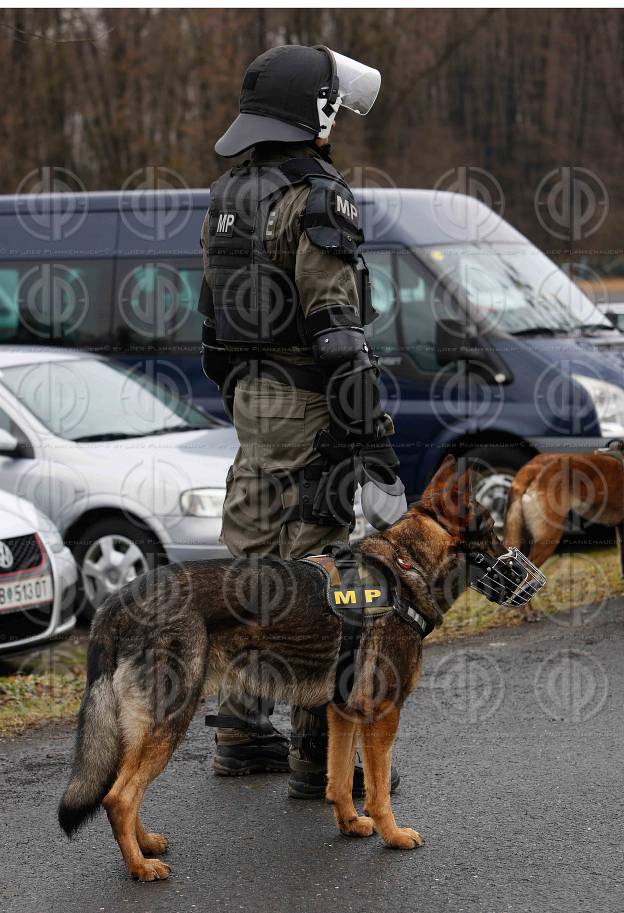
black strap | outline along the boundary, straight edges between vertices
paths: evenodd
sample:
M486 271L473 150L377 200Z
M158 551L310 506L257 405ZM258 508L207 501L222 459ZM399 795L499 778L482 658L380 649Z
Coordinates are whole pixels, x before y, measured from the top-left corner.
M419 633L422 639L428 636L434 629L436 625L416 610L408 603L396 597L393 606L398 615Z
M340 173L336 170L332 164L324 161L316 157L306 157L294 158L279 164L280 169L291 183L298 183L310 177L323 177L332 179L346 186L346 182Z
M205 726L221 729L229 729L240 730L248 732L253 732L260 735L273 734L274 728L270 721L267 717L258 716L251 710L247 718L219 713L206 715L205 720Z
M257 378L267 377L282 383L290 384L297 388L323 395L325 391L325 385L321 374L316 366L295 365L290 363L269 361L258 359Z

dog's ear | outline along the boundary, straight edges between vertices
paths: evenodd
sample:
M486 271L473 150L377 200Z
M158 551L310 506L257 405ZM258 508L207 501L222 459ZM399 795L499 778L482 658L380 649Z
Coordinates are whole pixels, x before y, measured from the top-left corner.
M448 487L450 482L457 474L457 464L453 454L447 454L442 463L434 475L423 494L423 499L431 498L435 493Z
M460 476L457 471L457 465L453 457L447 457L427 489L423 498L436 513L439 521L444 525L450 528L463 527L467 522L473 497L472 486L472 472L470 468L465 469ZM441 484L434 486L437 481L439 476Z

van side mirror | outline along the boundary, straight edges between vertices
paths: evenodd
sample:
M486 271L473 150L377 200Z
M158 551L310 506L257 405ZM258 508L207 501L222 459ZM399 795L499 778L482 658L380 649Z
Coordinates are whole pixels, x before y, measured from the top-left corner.
M3 429L0 429L0 456L5 456L14 457L18 455L19 446L19 442L17 438L9 432Z
M446 366L460 362L468 362L485 367L488 373L496 383L508 383L511 379L508 370L499 355L495 351L484 348L479 339L474 328L462 321L454 319L441 319L436 322L436 353L438 362L442 366Z

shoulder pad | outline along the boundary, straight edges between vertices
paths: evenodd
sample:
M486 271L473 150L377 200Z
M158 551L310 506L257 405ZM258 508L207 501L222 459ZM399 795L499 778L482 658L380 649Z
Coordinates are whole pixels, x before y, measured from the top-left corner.
M359 221L359 210L351 192L346 185L324 179L310 181L311 187L303 219L303 229L312 243L331 254L348 259L355 259L358 247L364 240Z

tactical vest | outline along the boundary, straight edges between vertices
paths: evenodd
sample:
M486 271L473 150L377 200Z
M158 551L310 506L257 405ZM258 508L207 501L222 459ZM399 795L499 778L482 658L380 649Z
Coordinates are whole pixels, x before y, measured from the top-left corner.
M357 212L350 190L338 170L322 159L302 156L277 165L256 165L246 162L230 170L212 185L208 221L208 250L212 282L212 297L217 341L229 349L252 350L267 347L308 348L294 274L278 266L268 255L265 242L271 239L276 204L291 186L304 182L311 186L303 226L311 241L337 255L356 263L358 246L363 240L363 234L353 226L351 206ZM362 316L365 323L372 319L370 301L363 306L368 309Z

